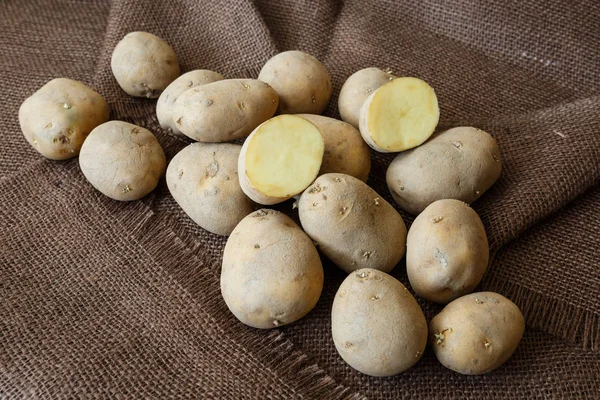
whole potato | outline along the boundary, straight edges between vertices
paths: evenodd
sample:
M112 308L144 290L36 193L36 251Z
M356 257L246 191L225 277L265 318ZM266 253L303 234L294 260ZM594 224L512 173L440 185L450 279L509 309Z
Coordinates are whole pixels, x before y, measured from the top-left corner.
M406 247L406 228L401 216L389 203L363 182L349 175L330 173L318 177L313 184L305 190L298 201L299 216L303 229L317 244L323 254L348 273L363 268L370 268L386 272L391 271L404 255Z
M228 308L243 323L256 328L266 329L282 326L293 322L301 318L314 308L320 296L323 287L324 273L318 253L312 242L300 228L286 215L274 210L263 209L246 216L234 229L225 246L221 274L221 291Z
M164 40L152 34L145 32L130 32L114 48L111 59L111 68L114 76L121 88L130 95L138 97L157 98L165 88L179 76L180 70L177 57L172 47Z
M517 306L508 299L499 294L491 292L480 292L471 294L458 298L450 303L437 315L432 320L429 327L430 340L437 358L445 367L462 374L471 375L484 374L500 366L509 359L516 349L523 335L525 326L523 315Z
M319 114L323 112L328 105L332 92L332 86L329 74L323 64L311 55L300 51L287 51L278 54L268 60L259 73L258 79L270 85L279 94L279 102L278 113L283 114L294 114L298 113Z
M484 226L476 212L460 200L444 199L432 203L416 218L410 228L407 238L406 264L408 276L411 286L419 296L431 301L444 304L473 291L482 278L487 268L489 257L489 246Z
M182 150L172 159L167 168L166 177L168 187L173 197L190 218L203 228L218 235L228 235L242 219L253 211L253 205L251 201L243 192L239 184L237 166L241 145L222 143L215 144L193 143Z
M501 163L499 150L496 141L487 132L471 127L457 127L435 135L424 144L412 150L401 153L394 159L388 168L386 176L387 185L394 199L401 208L412 214L418 214L434 201L442 199L457 199L469 204L477 199L497 181L501 171Z
M156 110L158 120L160 124L164 129L168 129L172 132L178 135L184 136L178 128L173 119L173 108L176 100L186 91L192 88L225 79L222 75L216 72L208 70L196 70L185 73L176 79L163 91L158 99Z
M365 374L373 376L390 376L398 374L410 368L421 358L427 343L427 323L423 312L415 299L404 285L391 276L380 271L366 268L355 271L346 278L339 288L334 299L331 316L333 341L339 354L351 367Z
M252 79L229 79L215 82L189 89L179 96L173 107L173 119L177 128L185 135L195 140L203 142L224 142L246 137L259 125L274 115L279 101L277 94L271 87L263 82Z
M86 137L95 127L107 121L109 117L109 107L102 96L81 82L65 78L56 78L47 83L21 104L19 111L19 121L23 134L32 147L45 157L54 160L63 160L77 156Z
M80 167L85 177L94 187L105 195L115 200L128 201L140 199L152 191L156 186L166 167L165 155L155 136L149 131L141 127L121 121L110 121L99 126L92 131L82 146L79 161Z
M396 78L397 77L378 68L370 67L358 71L351 75L344 83L340 91L338 101L338 108L341 119L358 129L359 125L360 113L361 108L367 98L381 86Z
M361 180L366 182L370 171L371 163L371 156L369 148L364 141L358 130L353 127L348 123L324 116L311 114L298 114L298 116L305 118L314 124L319 130L324 139L325 145L323 160L319 174L332 173L342 173L353 176Z

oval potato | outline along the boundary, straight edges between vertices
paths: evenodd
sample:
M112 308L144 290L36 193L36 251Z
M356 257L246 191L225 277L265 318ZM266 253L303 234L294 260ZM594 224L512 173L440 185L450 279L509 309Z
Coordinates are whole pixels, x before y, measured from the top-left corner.
M456 127L433 136L430 140L415 149L398 154L388 168L386 176L387 185L394 199L401 208L412 214L418 214L434 201L442 199L457 199L469 204L477 199L496 182L501 172L500 152L496 142L487 132L471 127Z

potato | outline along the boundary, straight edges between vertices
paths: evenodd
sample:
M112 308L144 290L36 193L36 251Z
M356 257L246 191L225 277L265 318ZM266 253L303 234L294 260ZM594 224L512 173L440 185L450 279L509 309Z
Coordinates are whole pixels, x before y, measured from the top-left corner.
M298 114L298 115L312 122L319 130L325 142L325 146L323 159L319 175L327 173L342 173L350 175L366 182L370 171L371 163L371 156L369 148L361 137L360 132L349 124L335 119L323 116L311 114Z
M173 107L173 119L177 128L185 135L197 141L206 142L224 142L246 137L259 125L274 115L279 101L277 94L270 86L261 81L250 79L233 79L218 81L190 89L179 96Z
M178 128L173 119L173 108L176 100L186 91L192 88L225 79L222 75L216 72L208 70L195 70L185 73L176 79L163 91L158 99L156 110L158 120L162 128L167 129L176 134L184 136Z
M412 288L420 296L433 302L445 304L474 290L486 271L489 258L489 246L484 226L476 212L463 202L451 199L444 199L432 203L416 218L410 228L407 238L406 265L408 277Z
M355 127L359 128L360 111L366 99L381 86L396 78L395 76L378 68L371 67L360 70L351 75L344 83L340 91L338 101L338 107L341 119Z
M321 167L325 146L323 138L320 132L314 124L303 118L295 115L280 115L269 120L257 127L246 140L241 151L238 164L238 173L241 187L248 197L260 204L269 205L282 202L300 193L314 181Z
M467 295L459 298L450 303L437 315L432 320L429 327L430 340L436 356L445 367L462 374L471 375L484 374L500 366L509 359L516 349L523 335L525 326L523 315L517 306L508 299L499 294L491 292L481 292Z
M157 186L158 182L166 167L165 155L155 136L149 131L141 127L121 121L110 121L99 126L92 131L82 146L79 161L81 170L88 181L98 190L105 195L115 200L128 201L140 199L149 193Z
M333 340L338 353L351 367L365 374L373 376L389 376L398 374L410 368L421 358L427 343L427 323L423 312L415 299L404 285L391 276L377 270L366 268L351 273L343 282L335 295L331 315Z
M192 220L206 230L219 235L228 235L243 218L254 210L252 202L243 192L239 184L237 164L241 146L236 144L220 143L214 144L194 143L181 150L171 161L167 169L166 176L167 185L174 199Z
M439 111L437 98L433 89L425 82L417 78L404 77L393 80L380 87L365 100L360 112L359 128L364 140L375 150L381 152L398 152L413 148L423 143L432 135L439 120Z
M469 204L476 200L495 183L501 172L500 154L496 141L486 132L470 127L457 127L436 135L423 145L413 150L397 155L388 168L386 178L388 187L394 199L401 208L412 214L418 214L434 201L442 199L457 199Z
M301 224L306 233L316 242L321 252L347 273L363 268L370 268L387 272L391 271L403 257L406 247L406 228L401 216L389 203L363 182L349 175L330 173L321 176L309 187L305 190L298 202L299 215Z
M77 156L86 137L95 127L107 121L109 117L109 107L102 96L81 82L65 78L56 78L47 83L21 104L19 111L19 121L22 132L30 145L46 158L57 160L63 160Z
M165 88L179 76L180 69L177 57L172 47L164 40L152 34L145 32L130 32L114 48L111 59L111 68L114 76L121 88L130 95L138 97L157 98Z
M279 96L279 102L278 113L283 114L294 114L298 113L321 114L326 108L332 95L332 86L329 74L323 64L311 55L300 51L287 51L278 54L268 60L259 73L258 79L272 86Z
M324 278L323 268L317 251L312 242L300 228L286 215L274 210L263 209L246 216L234 229L225 246L221 274L221 292L229 309L243 323L256 328L267 329L289 324L301 318L314 308L321 294Z

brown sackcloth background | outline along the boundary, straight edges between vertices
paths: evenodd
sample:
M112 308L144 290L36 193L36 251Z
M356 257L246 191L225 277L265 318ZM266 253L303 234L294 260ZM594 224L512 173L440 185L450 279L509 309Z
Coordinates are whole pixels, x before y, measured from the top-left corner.
M145 0L113 1L3 0L0 4L0 131L2 142L0 157L0 398L98 398L335 399L458 398L521 399L544 398L600 399L600 94L600 4L596 1L360 1L243 1ZM528 325L521 346L506 364L487 376L465 377L443 368L429 349L416 366L400 376L374 379L351 370L337 355L330 336L329 315L333 297L345 274L325 260L326 282L320 303L304 320L280 329L261 331L242 326L228 311L219 293L220 260L225 239L203 231L180 210L170 196L163 180L156 191L139 202L119 203L102 196L85 181L76 161L54 162L43 159L23 140L16 114L21 102L50 79L61 76L81 80L98 90L110 102L112 117L145 126L155 133L170 158L189 142L160 130L154 113L155 101L128 97L116 84L109 67L111 50L126 32L147 30L166 39L178 53L183 72L198 68L213 69L231 78L256 77L264 61L281 50L302 49L322 60L331 73L335 94L325 114L338 118L337 94L345 78L362 67L375 66L427 80L436 90L441 108L440 129L469 124L489 131L499 142L505 167L498 183L473 205L485 223L494 255L481 289L501 292L522 308ZM375 154L369 183L391 203L383 178L392 155ZM441 308L419 300L429 320ZM407 285L405 269L401 263L392 273ZM288 203L279 207L295 216Z

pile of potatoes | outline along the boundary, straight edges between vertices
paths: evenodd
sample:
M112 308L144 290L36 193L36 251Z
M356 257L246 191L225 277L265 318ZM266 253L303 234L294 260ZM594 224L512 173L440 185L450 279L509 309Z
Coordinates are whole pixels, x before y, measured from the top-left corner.
M221 274L221 291L228 308L243 324L262 329L279 327L299 320L315 307L322 292L324 276L320 253L348 274L335 295L331 316L333 342L342 359L358 371L375 377L399 374L417 363L429 343L441 364L461 374L484 374L502 365L516 349L524 332L524 317L514 303L497 293L472 293L483 278L489 261L489 247L485 229L477 213L469 206L496 182L501 172L500 151L491 135L473 127L458 127L434 134L440 114L436 92L425 81L412 77L398 77L377 68L365 68L348 77L339 94L338 107L342 120L321 116L332 98L332 85L326 67L314 57L301 51L285 51L267 61L257 79L226 79L218 72L199 69L180 75L179 61L172 47L161 38L145 32L130 32L115 46L110 65L117 83L129 95L157 99L156 114L161 127L173 134L194 140L168 162L153 132L123 121L109 121L109 106L102 96L83 83L64 78L52 80L23 102L18 115L25 139L46 158L62 160L79 155L79 165L87 181L103 194L118 201L138 200L152 191L165 173L169 192L185 213L204 230L229 237L224 250ZM398 153L386 172L386 182L396 205L416 218L408 231L398 210L366 183L371 169L371 151ZM405 256L409 284L419 297L447 306L427 324L423 311L409 289L389 274ZM266 207L292 199L298 211L300 227L287 215Z

